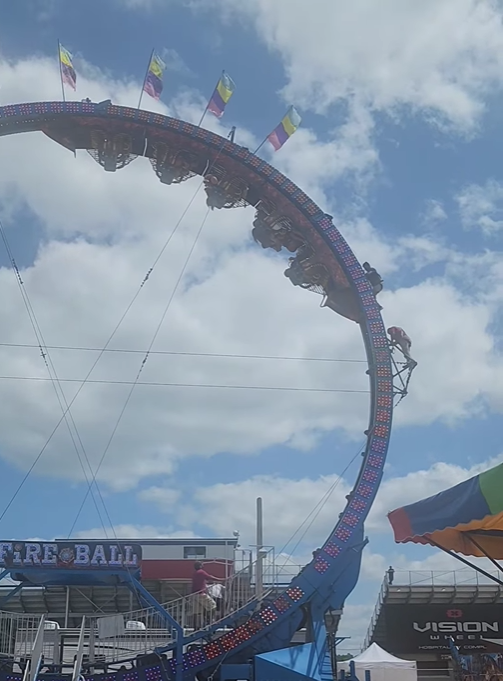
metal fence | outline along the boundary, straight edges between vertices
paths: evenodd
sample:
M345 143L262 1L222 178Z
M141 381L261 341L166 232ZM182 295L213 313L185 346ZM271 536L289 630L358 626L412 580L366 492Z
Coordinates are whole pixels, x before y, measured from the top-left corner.
M402 570L398 569L394 571L392 583L393 586L428 585L439 586L452 586L494 584L492 579L471 568L464 568L457 570L434 571L422 570ZM484 565L484 570L491 576L503 581L503 572L495 569L487 569ZM389 578L386 575L384 583L389 582Z
M14 657L18 659L28 657L31 653L31 651L42 615L22 615L10 613L0 613L0 656Z

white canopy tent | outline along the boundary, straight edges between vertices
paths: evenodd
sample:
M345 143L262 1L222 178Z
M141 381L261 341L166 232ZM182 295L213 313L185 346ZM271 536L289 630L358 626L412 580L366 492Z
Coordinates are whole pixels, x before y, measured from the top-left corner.
M415 661L405 660L395 657L383 649L374 642L368 649L352 660L355 664L355 670L359 681L365 681L365 670L369 670L371 674L371 681L417 681L417 669ZM339 667L349 670L349 662L339 663Z

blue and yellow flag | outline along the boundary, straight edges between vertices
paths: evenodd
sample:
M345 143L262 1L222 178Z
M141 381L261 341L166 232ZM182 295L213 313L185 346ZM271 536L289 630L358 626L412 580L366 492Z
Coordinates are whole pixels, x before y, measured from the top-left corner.
M159 100L163 89L163 83L162 81L163 75L166 65L158 55L154 53L152 56L147 74L144 82L143 91L150 95L154 99Z
M302 120L300 115L292 105L280 123L271 134L267 138L277 152L299 127Z
M74 90L76 90L76 81L77 79L76 72L73 66L72 57L71 53L67 50L59 43L59 51L60 69L62 81L72 88Z
M226 106L235 90L235 85L233 81L227 73L224 70L220 79L208 104L208 110L219 118L223 115Z

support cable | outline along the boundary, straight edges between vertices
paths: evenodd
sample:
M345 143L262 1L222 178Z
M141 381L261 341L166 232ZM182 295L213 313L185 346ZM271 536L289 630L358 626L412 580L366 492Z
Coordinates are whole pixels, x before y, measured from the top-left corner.
M176 356L218 358L290 361L326 362L331 363L344 363L367 364L367 361L363 359L348 359L316 357L280 356L270 355L248 355L233 353L221 353L201 352L158 350L151 350L149 355ZM140 349L116 348L100 348L81 346L55 345L47 345L48 349L67 351L101 352L108 353L145 354L146 350ZM17 348L38 349L38 345L23 343L4 343L0 342L0 347Z
M81 450L91 474L92 468L74 419L67 402L66 397L60 382L36 315L6 234L2 221L0 219L0 235L2 240L24 304L37 341L40 353L45 365L54 390L79 462L93 499L94 504L105 535L107 536L105 524L100 511L99 506L89 482L88 474L81 455ZM14 496L0 516L0 521L14 500ZM99 488L96 482L96 489L104 507L104 502Z
M1 521L26 482L44 453L61 424L85 385L127 316L154 270L197 196L204 183L204 178L208 171L214 164L218 158L225 143L225 139L212 162L208 161L200 182L197 188L165 242L157 256L149 269L146 273L139 287L117 323L102 349L99 352L98 356L81 384L65 410L53 429L45 443L34 460L9 501L6 507L0 516Z
M361 453L365 443L361 444L356 452L347 464L341 473L336 479L299 526L285 543L279 554L282 554L305 525L304 530L297 541L295 545L290 551L288 555L290 559L316 520L326 504L343 479L343 477ZM280 568L286 567L286 561Z
M239 385L207 383L208 384L174 382L127 380L95 379L89 379L85 382L89 384L114 385L137 385L151 387L160 387L224 389L299 392L328 393L359 394L370 394L369 390L359 389L325 388L290 386ZM46 377L28 376L0 376L0 380L26 381L43 382L52 380ZM60 378L57 379L61 383L82 383L82 378Z
M144 368L149 358L151 350L157 338L176 293L181 282L208 217L210 209L208 208L199 228L194 241L185 260L184 264L176 282L173 290L164 309L154 333L151 341L128 393L126 399L115 424L97 467L93 475L93 480L95 480L102 466L122 420ZM87 490L72 526L69 535L71 537L88 497L89 491Z

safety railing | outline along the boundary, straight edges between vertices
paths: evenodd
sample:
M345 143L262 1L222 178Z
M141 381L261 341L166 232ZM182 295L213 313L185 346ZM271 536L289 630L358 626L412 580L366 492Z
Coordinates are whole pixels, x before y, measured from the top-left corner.
M434 571L422 570L400 570L398 569L393 571L391 585L396 586L425 585L442 586L451 586L474 585L495 584L492 579L471 568L464 568L457 570ZM484 566L485 571L492 577L503 581L503 572L495 569L486 569ZM387 573L385 577L385 582L389 580Z
M94 664L97 668L111 662L135 658L137 655L149 653L156 647L169 644L173 639L172 631L160 613L151 608L125 615L85 618L84 624L83 659L87 665ZM11 613L0 612L0 664L4 667L9 663L13 665L12 670L23 672L31 655L42 616L15 615ZM62 629L56 622L46 621L44 625L42 656L44 665L71 665L79 648L80 629ZM136 620L126 619L133 614Z
M213 625L256 598L256 563L249 560L242 563L242 568L223 581L217 582L221 588L212 594L217 607L212 610L202 610L198 595L192 594L167 602L158 609L151 607L113 615L96 614L85 617L83 656L86 665L93 664L96 668L152 652L156 648L166 646L174 641L175 635L169 622L169 617L180 625L186 635ZM0 612L0 658L11 658L21 670L26 659L30 656L42 615L22 615ZM57 622L46 621L44 627L43 659L46 665L70 665L78 650L80 629L61 629ZM281 557L277 561L269 554L263 561L263 588L265 593L277 593L286 588L301 566L293 564Z
M364 642L363 648L366 649L370 644L371 639L375 629L388 588L389 584L389 580L386 575L385 578L381 585L379 592L378 597L371 619Z
M97 665L134 658L139 655L151 653L156 647L168 645L175 639L175 634L160 612L152 608L148 608L137 612L100 618L88 618L88 641L84 648L84 654L89 663L93 662Z
M26 658L30 655L42 615L22 615L2 612L0 615L0 657L14 657L18 659Z
M243 607L256 597L256 563L247 561L242 569L219 583L222 587L220 598L213 596L217 606L214 610L202 609L198 594L192 594L163 604L163 611L181 626L185 635L216 625L233 612ZM90 630L95 631L94 642L93 659L105 661L118 661L128 659L139 654L146 654L157 648L169 645L174 639L174 634L161 613L153 608L132 611L123 615L125 630L105 639L99 637L99 617L89 618ZM286 588L301 566L292 564L283 564L266 558L263 563L263 581L264 593L278 593Z

